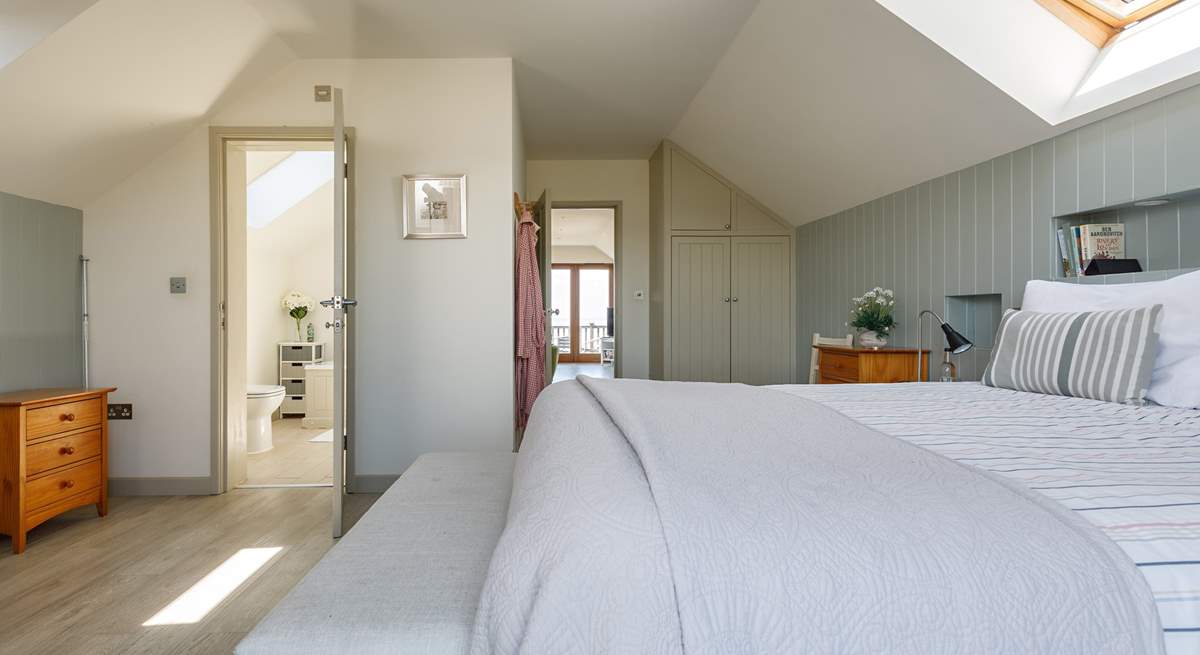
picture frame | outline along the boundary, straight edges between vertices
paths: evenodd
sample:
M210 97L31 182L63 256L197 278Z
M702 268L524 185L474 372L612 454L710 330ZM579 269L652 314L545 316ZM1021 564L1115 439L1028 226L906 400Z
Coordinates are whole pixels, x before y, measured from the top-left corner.
M403 239L447 239L467 237L467 182L465 174L451 175L414 174L402 176L403 225Z

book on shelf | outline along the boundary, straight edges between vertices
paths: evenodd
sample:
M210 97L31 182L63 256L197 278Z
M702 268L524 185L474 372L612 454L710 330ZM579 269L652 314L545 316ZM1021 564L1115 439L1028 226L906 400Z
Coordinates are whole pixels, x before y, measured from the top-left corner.
M1083 248L1082 256L1085 262L1089 262L1093 259L1121 259L1125 257L1125 236L1122 224L1116 223L1114 224L1090 224L1081 226L1081 233Z
M1125 238L1123 225L1118 223L1107 223L1103 224L1089 224L1059 228L1057 232L1057 237L1060 257L1064 277L1079 277L1084 275L1089 263L1094 259L1123 259L1125 255Z
M1057 228L1057 237L1059 252L1060 267L1063 277L1073 277L1073 269L1070 264L1070 252L1068 247L1064 228Z

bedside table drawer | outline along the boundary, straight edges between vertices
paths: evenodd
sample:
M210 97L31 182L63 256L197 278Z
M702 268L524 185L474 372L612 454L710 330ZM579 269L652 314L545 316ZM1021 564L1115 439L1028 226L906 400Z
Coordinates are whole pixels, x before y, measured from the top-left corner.
M26 441L92 426L99 425L105 412L104 402L100 399L89 399L33 409L26 411Z
M31 511L55 502L100 486L102 477L100 460L97 459L63 470L52 473L44 477L26 483L26 506Z
M102 452L102 436L99 428L26 446L26 467L27 475L32 477L43 472L99 456Z
M859 360L856 356L832 352L821 352L819 366L821 376L839 379L845 381L857 381L859 377Z

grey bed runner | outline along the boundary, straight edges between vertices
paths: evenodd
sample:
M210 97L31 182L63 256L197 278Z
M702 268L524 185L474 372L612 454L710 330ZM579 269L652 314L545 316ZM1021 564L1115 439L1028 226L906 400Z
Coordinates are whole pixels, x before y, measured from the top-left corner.
M511 484L513 456L507 453L432 453L421 456L268 616L237 646L236 655L325 655L337 653L360 655L410 653L433 655L462 655L468 649L480 591L490 556L503 526Z
M540 398L517 463L507 525L493 556L475 624L474 653L1146 653L1163 652L1157 613L1144 580L1112 540L1056 503L1005 481L867 428L818 403L744 385L582 380L554 385Z

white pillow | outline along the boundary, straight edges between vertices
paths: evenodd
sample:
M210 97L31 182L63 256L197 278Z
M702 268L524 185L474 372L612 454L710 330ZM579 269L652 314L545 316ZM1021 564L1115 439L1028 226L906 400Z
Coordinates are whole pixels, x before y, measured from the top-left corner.
M1125 284L1095 285L1034 280L1027 282L1022 309L1037 312L1084 312L1143 307L1158 304L1163 305L1158 352L1146 399L1161 405L1184 408L1200 408L1200 271L1161 281Z

